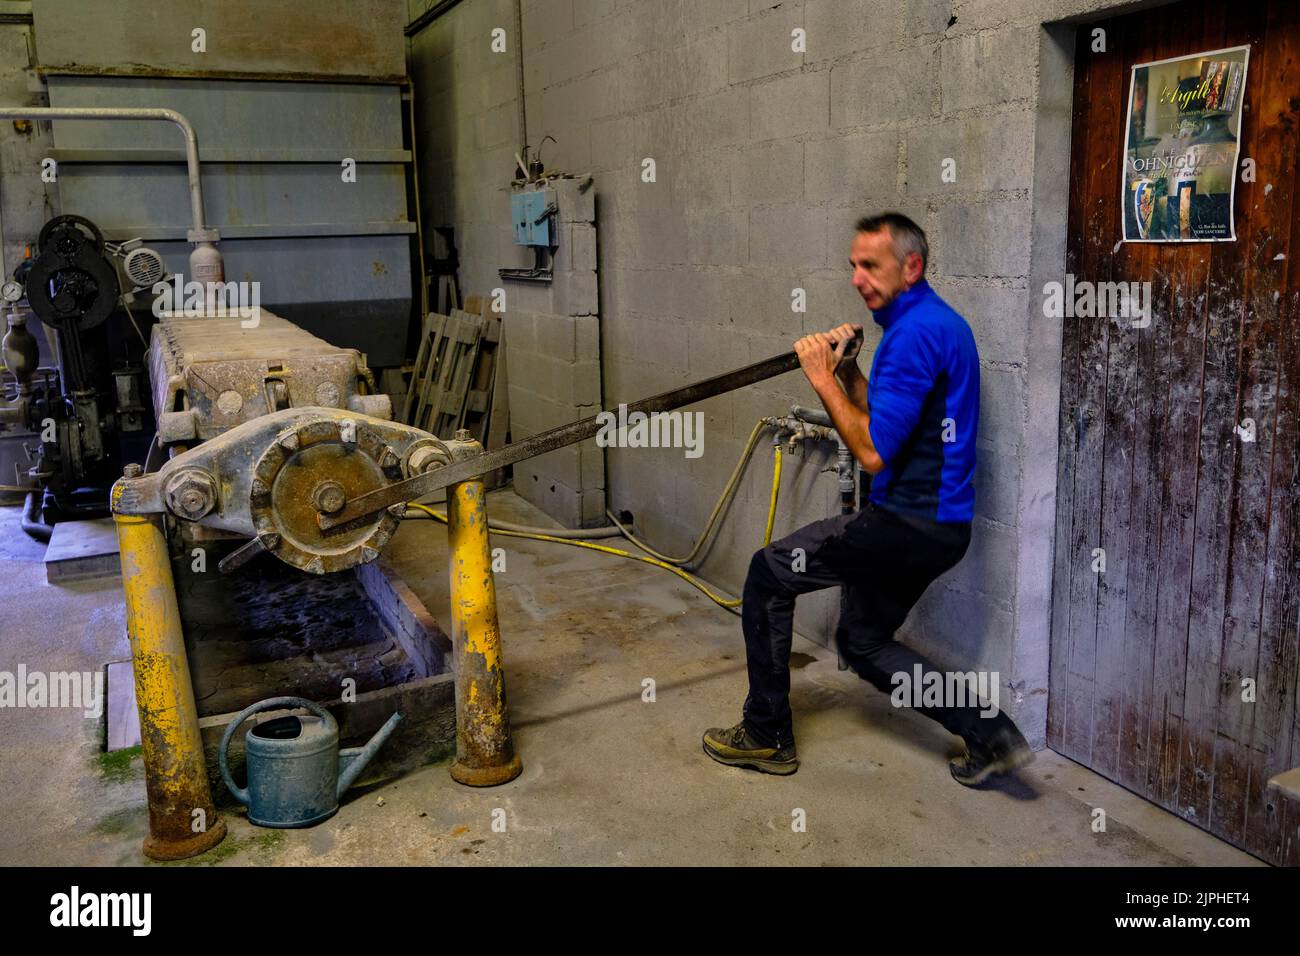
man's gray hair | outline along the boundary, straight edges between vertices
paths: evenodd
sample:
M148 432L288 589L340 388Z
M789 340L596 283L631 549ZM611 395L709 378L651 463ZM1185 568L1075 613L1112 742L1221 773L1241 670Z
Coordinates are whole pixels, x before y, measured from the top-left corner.
M861 218L856 225L856 232L874 233L887 229L891 236L894 253L900 264L904 263L908 254L917 253L922 258L922 276L928 264L928 242L924 231L910 218L898 212L888 212Z

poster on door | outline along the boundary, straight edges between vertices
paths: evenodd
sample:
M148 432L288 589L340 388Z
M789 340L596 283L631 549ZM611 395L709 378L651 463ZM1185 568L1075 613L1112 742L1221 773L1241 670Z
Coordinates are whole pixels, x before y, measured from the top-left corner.
M1238 165L1240 127L1250 46L1242 46L1135 65L1131 73L1126 146L1122 174L1123 241L1136 242L1196 242L1236 240L1233 207Z

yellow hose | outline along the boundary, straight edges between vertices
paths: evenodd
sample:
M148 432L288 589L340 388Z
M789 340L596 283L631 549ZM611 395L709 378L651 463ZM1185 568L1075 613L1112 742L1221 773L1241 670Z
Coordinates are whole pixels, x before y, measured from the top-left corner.
M580 540L561 538L548 535L498 530L489 527L490 534L524 538L574 546L616 555L629 558L669 570L698 589L720 606L732 611L742 603L740 599L728 600L715 593L704 584L680 568L654 558ZM445 515L417 502L409 502L408 507L417 509L427 514L432 518L445 524L447 520Z
M630 529L624 526L610 510L606 512L608 518L631 543L647 554L660 560L679 566L690 565L698 555L713 530L714 526L737 489L746 464L758 441L765 422L760 419L751 431L737 463L695 544L690 553L682 557L674 557L658 552L633 534Z
M780 444L776 443L774 447L774 457L773 476L770 497L769 511L767 517L764 538L764 547L768 546L771 542L779 492L782 463L782 452Z
M640 548L656 556L652 557L589 542L545 534L497 529L489 525L490 534L509 536L569 545L628 558L668 570L698 589L715 603L734 613L742 604L742 599L727 599L715 593L701 581L678 566L676 562L686 563L695 556L737 484L744 465L752 451L763 423L759 422L755 427L737 466L691 554L683 559L674 559L661 555L635 539L622 525L618 525L625 535ZM770 545L778 501L782 464L782 447L778 443L774 445L773 476L764 535L764 546ZM445 524L447 520L446 515L418 502L408 502L408 508L414 508Z

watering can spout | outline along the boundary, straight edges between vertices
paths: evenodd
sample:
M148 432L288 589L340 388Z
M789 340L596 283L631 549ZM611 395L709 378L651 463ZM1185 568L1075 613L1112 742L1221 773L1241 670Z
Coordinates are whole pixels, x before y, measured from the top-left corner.
M393 714L368 742L364 747L341 749L338 755L340 771L337 787L337 795L340 799L345 791L351 786L395 729L402 719L401 714Z

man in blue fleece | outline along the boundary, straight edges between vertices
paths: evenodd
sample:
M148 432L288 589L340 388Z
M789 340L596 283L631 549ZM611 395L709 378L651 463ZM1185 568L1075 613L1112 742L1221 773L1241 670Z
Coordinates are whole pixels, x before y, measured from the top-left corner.
M798 768L789 698L789 661L796 596L841 584L847 595L835 636L841 655L862 678L890 694L903 674L909 683L938 670L928 659L894 640L894 634L930 583L961 560L970 542L979 408L979 359L968 323L933 291L924 278L929 248L924 232L906 215L888 213L859 220L850 254L853 282L883 333L867 379L843 351L862 326L849 324L795 342L802 369L861 468L872 476L869 502L863 511L812 523L754 554L744 587L742 615L750 688L739 725L705 731L704 751L718 762L778 774L791 774ZM972 786L1029 762L1034 754L1012 721L1002 712L963 693L962 699L915 707L964 740L968 750L949 765L954 779ZM941 673L919 683L951 687Z

